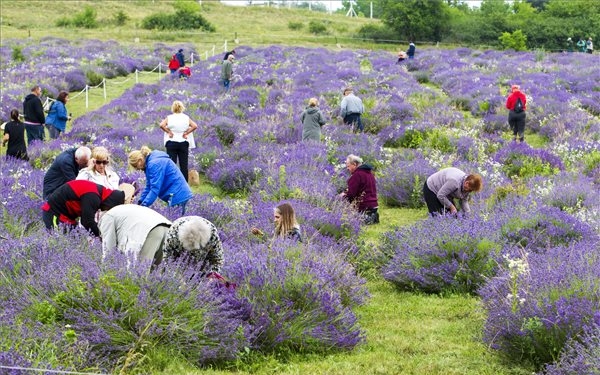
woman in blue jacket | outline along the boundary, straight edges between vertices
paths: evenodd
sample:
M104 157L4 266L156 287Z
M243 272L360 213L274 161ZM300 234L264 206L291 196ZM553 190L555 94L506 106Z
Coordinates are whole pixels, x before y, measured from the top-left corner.
M167 203L170 207L177 206L181 207L181 215L185 215L185 208L187 203L192 197L192 193L181 171L165 152L157 150L152 151L148 146L144 146L139 150L133 151L129 153L128 157L130 165L137 170L143 170L146 175L146 186L140 197L138 204L148 207L152 205L157 198L159 198Z
M60 133L64 133L66 129L66 124L70 117L67 112L66 104L69 99L69 94L65 91L61 91L58 96L55 102L51 106L47 117L46 118L46 125L48 129L51 139L55 139L59 137Z

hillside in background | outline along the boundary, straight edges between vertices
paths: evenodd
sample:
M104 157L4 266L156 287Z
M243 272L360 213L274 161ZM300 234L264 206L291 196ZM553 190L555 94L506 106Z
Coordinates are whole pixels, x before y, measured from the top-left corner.
M142 20L149 15L159 13L174 13L174 2L145 0L123 1L25 1L4 1L0 3L2 39L13 38L40 38L51 36L69 39L90 38L104 40L114 39L123 42L150 44L157 42L183 42L194 43L198 49L208 49L215 45L222 45L226 39L232 44L236 38L240 44L253 46L275 44L335 47L339 44L350 47L368 47L367 43L354 39L361 26L379 21L362 18L351 18L338 14L330 14L302 9L296 9L265 7L247 7L227 6L215 1L204 1L201 6L203 15L215 28L216 32L186 31L164 31L146 30L141 28ZM83 12L87 6L96 10L99 27L93 29L56 27L56 21L65 16L70 17ZM312 21L325 26L325 31L316 35L309 32L309 23ZM114 20L120 12L128 17L123 26L116 26ZM290 23L295 23L296 29L290 29Z

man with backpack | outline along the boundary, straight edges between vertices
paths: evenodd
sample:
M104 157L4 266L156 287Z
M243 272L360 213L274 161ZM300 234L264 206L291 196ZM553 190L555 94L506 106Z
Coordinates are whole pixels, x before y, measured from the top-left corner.
M511 94L507 97L506 107L509 111L508 120L510 126L513 133L513 140L517 142L517 134L519 142L524 142L524 134L526 115L526 97L520 90L520 85L511 85Z

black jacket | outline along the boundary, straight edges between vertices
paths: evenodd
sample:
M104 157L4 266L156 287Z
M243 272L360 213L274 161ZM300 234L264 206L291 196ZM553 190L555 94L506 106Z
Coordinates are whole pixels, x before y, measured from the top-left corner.
M25 122L33 123L38 124L45 124L45 117L41 100L35 94L31 93L25 97L23 104L23 111Z

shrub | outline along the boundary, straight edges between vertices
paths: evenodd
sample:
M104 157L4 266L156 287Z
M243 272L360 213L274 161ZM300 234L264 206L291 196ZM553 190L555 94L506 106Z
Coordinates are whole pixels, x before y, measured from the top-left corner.
M502 169L508 177L517 176L523 178L528 178L539 175L546 176L555 174L564 169L562 162L558 157L549 152L542 149L534 149L530 146L524 143L511 142L496 153L493 159L502 164Z
M312 21L309 21L308 29L310 33L317 35L327 34L327 28L326 24L322 21L314 20L310 20Z
M430 166L428 162L421 158L412 160L405 160L397 159L387 166L384 172L377 180L378 192L379 197L385 201L386 205L393 207L398 206L413 208L423 207L424 203L422 196L423 185L428 176L436 171Z
M351 267L338 252L334 241L315 241L305 245L295 243L289 240L275 240L271 246L260 244L235 246L231 248L230 262L224 267L229 276L238 283L237 293L251 303L252 307L250 320L254 327L256 335L254 346L261 351L288 353L290 350L300 352L326 352L351 349L365 339L356 319L350 308L363 303L367 295L361 279L357 277Z
M13 46L11 55L13 62L18 63L23 62L25 61L25 57L23 54L23 47L19 46Z
M480 291L483 305L487 312L487 318L484 329L484 340L493 348L500 350L511 360L519 362L530 362L540 367L557 359L566 342L570 339L577 339L586 326L598 319L600 315L600 244L597 240L574 243L566 247L554 247L543 253L523 254L518 257L508 257L497 277L492 278Z
M290 21L289 23L288 21L288 29L295 31L301 30L304 26L305 25L301 22Z
M123 10L119 10L113 17L113 21L116 26L121 26L125 25L128 20L131 19L127 15Z
M105 77L101 74L97 72L92 70L88 70L85 74L89 85L92 86L96 86L100 84L101 84Z
M382 239L381 252L392 258L382 271L384 278L392 282L402 289L423 291L432 293L451 292L474 293L490 277L494 275L497 269L497 262L504 244L500 238L497 224L477 216L458 219L452 215L431 218L407 228L399 228L395 231L384 234Z
M547 366L543 372L543 375L560 375L583 374L596 374L600 373L600 319L595 319L596 323L586 328L583 334L579 337L570 339L563 349L557 362Z
M515 30L512 34L507 32L503 32L501 36L498 38L501 44L504 49L512 49L516 51L523 51L527 50L526 44L527 42L527 36L520 30Z
M96 10L91 7L86 6L83 11L75 14L72 18L64 17L58 19L55 26L62 27L76 27L92 29L93 28L97 28L99 25L97 19L97 14Z
M394 40L398 37L393 30L387 26L374 24L366 24L359 29L358 34L361 38L365 38L384 41L387 40Z
M199 29L214 33L215 29L214 26L207 21L201 14L178 10L175 14L165 14L163 13L155 14L145 17L142 21L142 28L146 29L169 30L188 30Z

